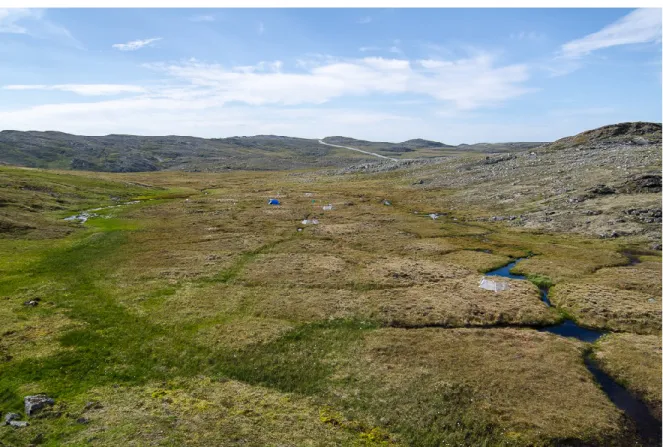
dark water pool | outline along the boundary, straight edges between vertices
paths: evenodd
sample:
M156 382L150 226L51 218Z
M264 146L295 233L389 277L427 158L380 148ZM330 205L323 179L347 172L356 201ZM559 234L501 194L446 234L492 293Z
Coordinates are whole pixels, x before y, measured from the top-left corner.
M513 274L509 271L522 259L517 260L497 269L485 273L485 276L499 276L508 278L512 279L523 280L527 280L526 276L522 275Z
M660 421L653 417L647 406L609 376L598 367L592 359L585 357L585 364L603 390L613 403L627 414L631 420L635 422L637 432L642 441L644 446L648 447L661 446L662 439L661 432L662 427Z
M511 270L523 257L504 266L494 270L485 273L485 276L499 276L519 280L525 280L528 278L525 276L511 273ZM539 287L541 300L548 306L550 307L551 303L548 298L548 289L546 288Z
M644 447L661 446L662 439L661 434L661 422L654 418L646 405L599 368L590 358L586 355L585 364L609 399L633 421ZM588 343L593 343L601 337L605 332L580 327L571 320L565 320L560 324L539 329L539 331L552 333L564 337L572 337ZM512 274L510 271L522 258L505 266L486 273L485 276L499 276L519 280L527 280L525 276ZM540 287L541 298L547 305L551 305L548 299L548 290Z
M560 324L542 328L538 331L551 333L565 337L570 337L578 339L585 342L592 343L599 339L606 332L584 328L579 326L571 320L565 320Z

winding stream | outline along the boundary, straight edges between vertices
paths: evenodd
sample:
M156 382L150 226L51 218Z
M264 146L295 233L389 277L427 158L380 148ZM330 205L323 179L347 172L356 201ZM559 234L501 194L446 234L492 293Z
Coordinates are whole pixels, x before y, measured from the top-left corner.
M588 351L584 358L585 365L592 374L599 385L614 405L621 410L632 420L644 446L648 447L661 446L661 422L654 418L647 406L603 371L599 367L590 357L590 351ZM580 327L571 320L567 319L559 324L538 329L543 332L549 332L564 337L572 337L592 344L607 332ZM499 276L517 280L527 280L526 276L511 273L511 269L524 258L520 258L500 268L485 273L486 276ZM547 306L554 307L548 299L548 292L546 288L539 287L541 299Z
M100 216L94 212L107 209L119 207L132 204L140 203L141 202L137 200L121 203L116 205L111 205L103 207L94 208L89 210L83 211L75 215L70 216L63 219L63 220L68 221L78 221L81 223L85 223L88 219Z

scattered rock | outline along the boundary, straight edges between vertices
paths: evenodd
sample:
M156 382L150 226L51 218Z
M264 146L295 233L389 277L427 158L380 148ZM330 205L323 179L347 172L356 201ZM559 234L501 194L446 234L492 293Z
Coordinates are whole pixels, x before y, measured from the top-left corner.
M616 192L615 189L609 186L603 184L599 184L588 190L591 194L600 195L604 195L613 194Z
M8 413L5 415L4 422L5 420L5 425L9 425L11 421L17 420L20 419L20 415L16 413Z
M659 243L655 243L650 246L650 247L652 250L661 251L662 249L662 245Z
M662 223L662 210L658 208L632 208L630 209L624 210L624 213L630 216L636 220L642 223Z
M659 174L640 174L629 177L627 181L623 184L621 188L624 192L633 193L660 193L662 189L662 176Z
M15 428L21 428L26 427L30 424L26 421L18 421L14 420L10 422L9 421L9 425Z
M76 421L77 423L82 424L87 424L91 421L87 418L83 417L79 417Z
M47 406L52 406L55 401L44 394L37 394L39 395L26 396L24 399L25 408L25 412L27 416L32 416Z
M39 298L35 298L31 300L29 300L24 302L23 305L29 307L36 307L39 303L42 300Z
M84 411L87 411L95 409L99 409L103 408L103 406L100 402L96 401L90 401L85 404Z

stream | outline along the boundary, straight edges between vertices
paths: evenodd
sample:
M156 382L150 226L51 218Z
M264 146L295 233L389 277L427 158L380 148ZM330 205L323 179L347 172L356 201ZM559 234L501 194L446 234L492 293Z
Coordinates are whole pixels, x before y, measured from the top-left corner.
M648 447L661 446L661 422L656 419L645 404L626 389L619 384L603 371L599 367L591 358L589 350L584 358L585 365L601 388L615 406L621 410L632 420L644 446ZM538 329L542 332L549 332L564 337L570 337L578 339L584 342L593 343L607 332L580 327L571 320L567 319L559 324ZM487 272L484 276L498 276L518 280L527 280L526 276L511 273L511 269L524 258L520 258L500 268ZM541 300L549 307L554 307L548 298L548 292L546 288L539 287Z
M88 219L100 216L94 212L98 211L119 207L132 204L140 203L139 199L133 201L125 202L119 204L96 208L80 212L76 214L63 219L63 220L68 221L78 221L81 223L85 223Z

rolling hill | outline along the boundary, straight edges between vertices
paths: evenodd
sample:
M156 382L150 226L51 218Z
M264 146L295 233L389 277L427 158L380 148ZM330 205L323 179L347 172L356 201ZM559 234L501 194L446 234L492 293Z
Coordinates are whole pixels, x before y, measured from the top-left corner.
M65 169L112 172L143 172L169 170L196 172L215 172L229 170L274 170L348 166L366 160L373 160L372 156L319 144L319 140L270 135L211 139L183 136L139 136L127 135L83 136L51 131L46 132L5 130L0 132L0 163L37 168ZM324 140L330 143L349 146L395 158L427 158L453 155L463 152L496 152L525 149L537 146L543 143L514 143L453 146L438 142L420 139L409 140L401 143L373 142L343 137L329 137Z

